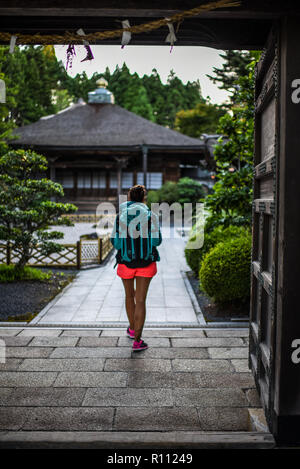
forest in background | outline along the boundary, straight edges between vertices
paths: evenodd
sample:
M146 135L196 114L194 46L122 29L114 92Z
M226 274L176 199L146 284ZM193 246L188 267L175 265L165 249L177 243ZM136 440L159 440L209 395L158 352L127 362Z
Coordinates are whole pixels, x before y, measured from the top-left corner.
M6 123L5 128L25 125L36 121L43 116L53 114L67 107L81 98L87 101L89 91L93 91L97 87L96 81L103 76L108 82L108 89L115 95L115 103L155 123L180 131L189 135L198 137L204 132L213 132L220 116L224 114L224 107L211 104L202 97L200 84L199 80L184 84L171 69L167 82L163 84L156 69L153 69L151 74L140 77L137 73L131 73L125 63L113 71L106 68L104 72L94 74L90 77L84 72L73 77L68 74L64 64L56 58L53 46L34 46L16 47L13 54L9 54L7 46L0 46L0 78L4 79L6 85L7 103L1 107L1 121ZM183 125L184 118L189 116L182 116L176 120L179 111L188 111L192 109L197 109L198 130L191 130L190 125Z

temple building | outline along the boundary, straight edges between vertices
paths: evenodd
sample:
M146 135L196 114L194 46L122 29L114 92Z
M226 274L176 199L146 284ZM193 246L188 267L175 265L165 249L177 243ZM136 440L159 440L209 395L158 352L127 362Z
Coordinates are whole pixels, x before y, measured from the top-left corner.
M115 104L113 94L106 89L107 83L103 78L97 81L98 89L89 93L87 103L81 100L56 114L42 117L39 121L13 130L17 138L9 143L15 148L28 148L46 156L49 164L47 177L63 185L65 196L63 201L73 203L78 206L79 212L93 212L100 201L110 201L117 204L119 194L126 194L129 187L140 183L145 184L147 190L158 189L166 181L178 181L179 177L189 176L207 183L207 187L211 186L213 181L210 177L210 171L213 170L211 152L206 140L191 138L173 130L156 124L133 113ZM203 175L203 168L208 170Z

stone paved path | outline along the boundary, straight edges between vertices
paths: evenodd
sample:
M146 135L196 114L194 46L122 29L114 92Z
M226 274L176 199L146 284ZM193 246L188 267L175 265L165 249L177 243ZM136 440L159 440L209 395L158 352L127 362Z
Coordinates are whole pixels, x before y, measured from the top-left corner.
M114 253L106 265L87 270L81 270L74 281L43 310L32 322L33 324L84 325L101 325L107 323L128 323L124 301L124 291L121 279L116 275L116 271L113 267L115 261ZM151 282L147 299L147 309L146 324L154 324L183 323L197 325L198 321L189 295L184 282L182 271L190 270L184 258L184 248L185 240L180 237L167 238L168 233L166 229L162 229L163 241L159 248L161 260L157 264L158 272Z
M207 432L217 431L244 432L249 430L249 412L262 412L252 376L248 369L247 360L248 329L217 329L183 328L145 329L143 336L149 345L149 349L138 353L131 352L132 341L126 336L124 329L110 328L98 330L94 328L71 329L28 327L21 329L13 327L1 327L0 336L6 345L6 363L0 365L0 443L13 435L31 432L101 432L106 434L118 432Z

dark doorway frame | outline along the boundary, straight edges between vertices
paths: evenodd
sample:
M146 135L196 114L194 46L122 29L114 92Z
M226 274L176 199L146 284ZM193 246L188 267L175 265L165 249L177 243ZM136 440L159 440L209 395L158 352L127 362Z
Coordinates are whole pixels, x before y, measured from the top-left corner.
M276 178L273 204L267 210L274 210L275 242L273 246L273 275L270 286L273 297L273 307L268 314L260 297L258 302L261 318L267 315L271 331L269 374L266 386L269 400L263 398L261 377L250 360L271 430L278 443L300 443L300 365L295 344L300 340L300 320L298 310L298 295L300 272L300 211L297 203L300 198L300 185L299 181L300 161L298 154L300 146L299 117L300 92L298 97L298 89L300 81L300 55L298 51L300 40L299 26L300 8L292 1L243 0L238 8L224 8L204 13L200 16L184 21L179 30L176 46L185 45L205 46L223 49L264 49L264 54L268 54L267 38L273 27L276 35L275 47L278 60L276 90L278 100L275 141L276 147ZM122 3L116 0L104 0L99 8L97 0L86 0L84 10L80 8L81 2L66 0L60 1L60 7L53 7L50 1L15 1L8 3L0 1L0 30L14 34L22 33L61 34L65 31L83 28L86 33L116 28L116 19L129 19L136 24L148 22L152 19L169 16L181 10L182 1L168 0L162 9L160 2L145 0L142 5L136 0L129 0L125 9ZM150 34L144 33L132 37L131 45L165 45L166 31L157 30ZM96 44L120 44L120 38L107 41L97 41ZM259 323L257 348L264 344ZM186 1L185 9L196 7L198 2ZM253 355L253 338L250 336L250 351ZM253 261L258 246L253 244ZM258 235L253 243L259 243ZM2 44L8 43L0 39Z

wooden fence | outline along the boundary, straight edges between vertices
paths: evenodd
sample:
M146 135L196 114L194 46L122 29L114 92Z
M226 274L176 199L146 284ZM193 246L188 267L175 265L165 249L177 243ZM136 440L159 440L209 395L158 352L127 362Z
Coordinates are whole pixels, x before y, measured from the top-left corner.
M116 216L113 214L98 215L96 214L66 214L62 216L69 218L73 223L98 223L99 220L104 217L104 218L108 219L109 218L113 218Z
M67 214L63 217L69 218L72 222L77 223L84 223L82 222L89 223L97 223L101 217L101 215L91 214Z
M74 244L62 244L64 249L60 252L51 254L47 256L43 255L38 247L34 251L27 265L39 267L75 267L79 270L83 265L96 264L101 264L105 259L113 248L113 247L110 241L110 235L108 234L103 237L96 240L81 240ZM0 243L0 263L12 264L16 264L21 255L12 251L9 243Z

